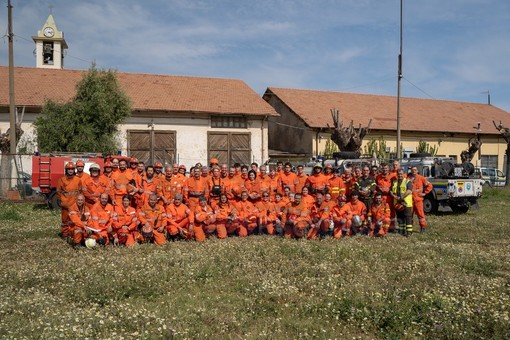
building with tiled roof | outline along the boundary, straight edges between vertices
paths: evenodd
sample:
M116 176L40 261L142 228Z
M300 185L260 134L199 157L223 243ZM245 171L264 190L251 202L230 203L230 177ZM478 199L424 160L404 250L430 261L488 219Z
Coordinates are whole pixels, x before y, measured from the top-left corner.
M355 127L366 126L371 119L370 131L364 141L364 146L369 140L383 138L391 153L395 153L396 145L396 117L397 97L375 95L268 87L263 97L280 115L269 118L269 148L312 157L322 154L330 136L328 126L333 126L331 109L339 110L341 119L346 126L352 121ZM483 143L479 158L472 161L477 165L489 165L503 167L506 147L506 143L494 126L493 120L506 126L510 126L510 113L491 105L440 100L409 98L401 98L400 106L402 150L406 153L414 153L420 140L424 140L432 146L438 146L438 155L460 157L460 153L468 148L469 139L478 133Z
M266 102L242 80L146 74L138 74L117 72L118 83L132 101L133 114L120 128L121 153L127 155L151 162L159 161L170 164L176 162L189 166L198 162L205 163L211 158L218 158L220 162L232 164L236 162L247 163L254 161L261 163L268 158L268 140L267 119L278 115L272 107ZM26 133L22 138L36 140L31 125L47 99L59 102L65 102L71 100L75 94L76 86L86 71L57 69L17 67L14 74L15 80L15 101L18 108L25 108L23 127ZM0 66L0 79L4 80L4 86L0 87L0 130L5 131L9 126L9 102L8 67Z

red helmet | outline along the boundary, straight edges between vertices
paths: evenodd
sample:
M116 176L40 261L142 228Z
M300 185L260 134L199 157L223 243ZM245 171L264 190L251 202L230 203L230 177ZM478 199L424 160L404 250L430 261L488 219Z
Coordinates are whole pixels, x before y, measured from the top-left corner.
M179 165L179 169L182 169L186 170L186 166L184 165Z
M210 164L219 164L219 160L217 158L213 158L210 160Z
M338 197L338 201L341 202L346 202L347 200L347 199L345 195L341 195Z
M160 162L156 162L154 166L156 168L163 168L163 164Z
M135 163L139 163L138 159L136 158L131 158L130 161L131 164Z
M106 161L104 165L104 168L111 168L113 167L111 162L110 161Z
M67 162L65 165L65 169L75 169L75 166L73 162Z
M84 167L85 165L85 164L82 160L78 160L76 163L76 167Z

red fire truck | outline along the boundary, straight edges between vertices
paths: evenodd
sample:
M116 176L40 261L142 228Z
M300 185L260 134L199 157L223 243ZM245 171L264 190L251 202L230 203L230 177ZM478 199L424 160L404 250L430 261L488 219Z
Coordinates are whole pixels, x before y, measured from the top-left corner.
M84 172L89 173L90 164L97 163L102 169L106 161L110 161L115 158L120 159L126 159L129 163L129 157L117 155L109 155L105 156L101 154L91 153L76 154L56 153L34 155L32 158L32 187L35 192L45 196L49 206L55 209L59 208L58 198L56 194L56 189L59 178L65 175L65 171L64 167L67 162L76 162L81 159L85 164Z

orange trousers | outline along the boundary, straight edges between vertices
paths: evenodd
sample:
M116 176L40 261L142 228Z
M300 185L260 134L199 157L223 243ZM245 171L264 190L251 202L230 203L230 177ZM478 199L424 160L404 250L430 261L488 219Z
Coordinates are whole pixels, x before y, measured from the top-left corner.
M249 235L253 234L253 233L257 227L258 227L256 222L248 222L242 221L239 223L238 234L239 232L239 237L245 237Z
M138 238L141 242L149 242L153 241L155 245L161 245L159 246L165 245L167 241L166 240L165 234L164 232L160 232L156 229L154 229L153 232L153 237L150 239L145 239L141 233Z
M413 207L412 212L413 210L413 215L415 214L417 215L419 224L421 228L426 228L427 226L426 220L425 217L424 209L423 205L423 201L413 200Z
M390 218L384 218L381 225L376 222L372 222L370 226L366 226L369 228L368 232L368 236L384 236L388 234L388 230L390 225Z
M218 238L223 239L227 238L228 235L233 235L237 233L238 232L239 224L235 222L231 222L227 220L217 220L216 224L217 230L217 234Z
M208 237L213 234L217 231L217 226L216 224L212 224L206 225L202 223L196 223L193 228L195 240L199 242L203 242Z
M176 225L172 224L168 224L167 227L167 231L170 236L175 236L179 234L180 233L180 229L188 230L189 224L189 219L187 218L185 218L180 221L174 221Z
M350 236L351 234L351 229L352 221L349 219L342 219L334 222L334 227L333 236L335 239L339 239L344 236Z
M329 232L330 225L330 221L329 219L324 219L318 227L317 225L309 230L307 235L307 239L316 239L318 235L322 232L323 233L327 233L328 230ZM318 221L314 223L318 223L320 221Z
M136 244L136 240L139 238L137 230L132 232L123 230L119 230L117 233L119 244L129 246L127 247L132 246Z
M61 231L62 237L72 236L70 231L70 227L69 225L70 221L69 214L69 210L65 208L62 208L61 211Z

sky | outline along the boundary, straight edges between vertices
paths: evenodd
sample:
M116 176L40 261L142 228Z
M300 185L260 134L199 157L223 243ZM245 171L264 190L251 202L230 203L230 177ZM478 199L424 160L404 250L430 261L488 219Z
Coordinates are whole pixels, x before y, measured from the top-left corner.
M34 44L32 38L42 27L51 11L59 31L63 31L69 48L65 58L65 69L88 69L93 61L101 68L127 72L241 79L261 96L268 86L397 96L397 59L400 47L400 0L107 0L11 0L13 7L14 57L16 66L35 67ZM510 0L404 0L403 19L403 78L401 82L401 96L408 97L487 103L489 91L492 104L510 113ZM0 65L8 65L7 0L0 0L0 26L3 37L0 43Z

